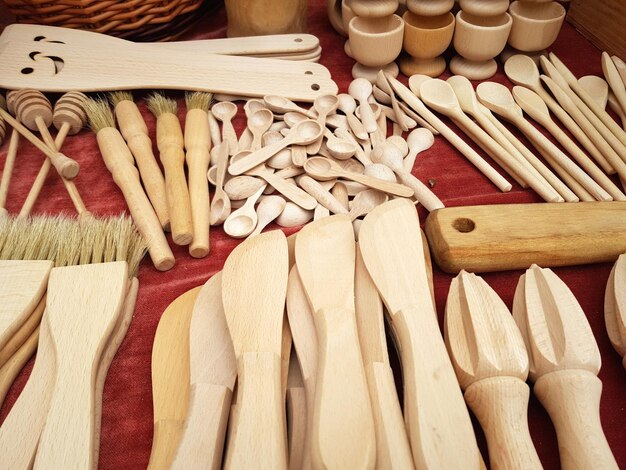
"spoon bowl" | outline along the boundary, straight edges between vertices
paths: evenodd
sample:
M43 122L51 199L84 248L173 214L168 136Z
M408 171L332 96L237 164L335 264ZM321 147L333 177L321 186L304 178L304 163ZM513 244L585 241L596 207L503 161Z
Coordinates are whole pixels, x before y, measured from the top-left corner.
M339 160L347 160L354 156L356 152L356 144L349 142L336 138L329 138L326 143L329 152L331 156Z
M476 91L479 101L492 111L510 120L514 121L523 116L522 111L515 102L511 93L507 87L501 84L493 82L484 82L479 84Z
M509 58L504 65L505 74L514 84L524 86L531 89L536 90L536 88L541 86L540 74L536 63L528 56L521 54L517 54Z
M402 153L403 157L407 155L409 150L408 144L407 142L403 137L399 136L391 136L386 139L386 142L390 143L396 146Z
M259 202L257 209L257 220L256 227L250 236L254 236L260 234L263 229L271 222L277 218L283 211L286 205L286 200L279 196L267 196Z
M398 182L394 172L387 166L381 163L375 163L366 166L364 174L378 179L395 183Z
M213 115L219 120L223 122L225 120L231 120L236 114L238 109L236 104L232 102L228 101L223 101L214 104L211 108Z
M244 105L244 112L248 118L255 112L262 109L267 109L266 105L262 99L249 99Z
M601 77L593 75L587 75L578 79L578 82L583 89L587 92L602 109L606 108L608 102L609 90L609 84Z

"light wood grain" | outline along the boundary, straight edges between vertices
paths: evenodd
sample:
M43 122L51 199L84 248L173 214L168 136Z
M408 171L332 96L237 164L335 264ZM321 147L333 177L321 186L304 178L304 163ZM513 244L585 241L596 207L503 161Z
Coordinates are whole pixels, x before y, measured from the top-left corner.
M0 351L0 368L11 359L11 358L29 338L39 325L45 308L46 301L46 297L44 293L37 305L27 318Z
M617 99L623 111L626 112L626 90L624 82L613 60L607 52L602 52L602 67L605 77ZM622 131L620 128L619 131L612 131L615 132ZM612 121L614 125L614 121Z
M10 388L23 367L36 351L39 335L39 327L37 326L9 359L0 368L0 406L1 406Z
M626 289L624 288L626 271L626 256L621 254L612 269L606 286L604 308L604 314L606 329L610 340L614 348L622 357L626 356ZM626 364L625 360L622 364Z
M359 243L365 264L389 312L392 325L398 339L404 379L405 421L416 467L448 467L480 468L482 462L467 410L438 326L427 275L417 213L410 201L398 199L379 206L366 217L359 234Z

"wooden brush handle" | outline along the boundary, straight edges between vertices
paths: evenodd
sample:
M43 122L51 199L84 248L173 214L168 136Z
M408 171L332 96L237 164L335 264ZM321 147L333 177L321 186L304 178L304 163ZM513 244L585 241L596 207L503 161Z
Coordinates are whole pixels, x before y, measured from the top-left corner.
M193 239L189 248L190 255L197 258L205 257L210 251L209 230L210 206L208 184L206 176L210 162L211 141L206 112L199 109L192 109L187 112L184 137L188 170L189 186L189 192L193 230Z
M238 402L239 414L236 428L231 436L231 441L225 463L224 469L260 468L287 469L287 454L285 422L285 410L281 389L281 361L279 356L270 352L244 352L238 359Z
M470 385L465 392L465 401L478 419L485 433L489 450L490 463L493 469L521 468L541 470L542 466L531 438L527 419L530 390L527 384L518 378L502 376L481 380Z
M199 383L191 385L189 411L179 446L171 466L172 470L186 470L192 468L198 468L218 470L221 466L224 443L230 407L232 392L228 387L206 383Z
M593 373L583 370L562 370L543 375L535 383L534 392L537 397L549 414L556 429L562 468L567 469L581 469L585 468L606 469L618 469L617 464L606 439L600 422L599 409L602 383Z
M373 468L375 464L376 443L373 418L364 367L362 360L354 312L337 309L323 309L314 314L318 340L318 365L316 379L315 400L312 429L312 458L314 468Z
M136 104L129 100L123 100L116 105L115 112L120 131L127 143L135 159L144 186L148 197L163 228L168 230L170 225L165 187L165 180L152 150L152 143L144 120Z
M141 186L138 172L134 165L132 155L118 130L110 127L101 130L97 135L97 139L103 159L115 182L121 190L128 205L132 218L148 244L148 251L155 266L161 272L172 268L175 262L173 254L168 244L157 217Z
M431 213L426 220L425 229L434 259L443 270L450 273L458 273L462 268L471 272L486 272L527 268L534 263L544 267L563 266L601 262L615 261L620 254L626 252L626 202L592 202L573 204L517 204L447 208Z
M164 168L165 178L165 187L173 241L179 245L187 245L191 243L193 236L193 228L191 214L191 206L184 169L185 157L183 148L184 142L182 131L177 116L170 113L164 113L157 118L157 141L160 154L160 158Z

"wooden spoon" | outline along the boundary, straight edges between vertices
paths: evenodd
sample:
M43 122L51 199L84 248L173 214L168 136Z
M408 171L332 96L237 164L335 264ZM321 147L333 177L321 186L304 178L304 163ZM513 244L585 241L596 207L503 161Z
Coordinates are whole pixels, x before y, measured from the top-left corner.
M237 136L231 121L237 113L238 109L234 103L227 101L216 103L212 106L211 111L214 117L218 120L222 122L222 140L228 142L229 152L230 155L235 155L238 151L238 141Z
M326 145L330 155L334 158L338 160L345 160L349 159L357 153L357 149L358 145L352 141L348 141L338 138L331 134L329 134L326 143Z
M404 197L409 197L414 194L412 189L404 185L389 182L345 170L335 162L329 159L321 157L313 157L308 160L304 167L306 172L317 179L323 180L327 180L335 178L345 178L382 191L391 194Z
M254 208L254 206L259 198L263 193L265 186L263 186L247 199L244 205L230 214L224 223L224 231L230 236L236 238L244 238L250 235L256 226L257 222L257 214Z
M262 163L289 145L306 145L313 142L322 135L323 129L316 121L311 120L307 120L299 123L288 131L286 136L282 140L262 148L250 154L234 163L229 166L229 173L232 175L238 175L250 170Z
M480 468L482 461L474 435L472 424L439 329L436 312L430 290L418 217L413 205L409 200L395 199L376 208L366 216L359 233L359 243L364 262L387 308L393 329L397 334L402 363L405 405L405 419L416 468Z
M257 209L257 222L255 230L249 235L251 236L258 235L267 225L278 217L284 210L286 203L285 199L279 196L268 196L259 202Z
M251 468L255 467L287 469L287 444L285 428L285 413L281 390L281 350L284 310L288 273L288 250L285 235L277 229L248 239L235 248L225 262L222 277L222 298L227 322L237 359L239 398L237 405L239 409L238 427L232 435L225 461L225 468Z
M204 468L219 469L222 461L222 453L231 398L236 377L236 359L229 333L221 300L221 273L217 273L198 290L191 316L189 331L190 376L189 407L179 447L172 462L171 469Z
M283 96L273 95L267 95L263 97L264 104L272 111L276 113L283 114L290 112L296 112L304 115L310 118L315 118L316 114L299 106L292 101L288 99Z
M336 94L330 94L317 97L313 103L313 107L317 113L316 120L324 130L325 129L327 116L334 114L338 107L339 102ZM322 135L316 141L308 145L306 150L307 154L312 155L317 154L322 143Z
M360 120L354 115L356 108L356 101L351 95L343 93L338 95L338 109L346 115L350 129L355 136L360 139L365 139L369 138L368 134Z
M624 289L626 272L626 255L621 255L613 266L606 286L604 306L604 314L606 329L611 343L615 349L623 359L622 363L626 369L626 289Z
M518 54L513 56L506 61L504 69L507 76L511 81L517 85L523 86L532 90L539 95L548 107L593 157L598 164L602 167L605 172L610 173L614 171L604 156L604 151L600 150L592 140L587 135L578 124L543 87L541 83L540 74L536 63L529 57L522 54Z
M345 215L337 215L321 219L306 226L300 231L296 240L296 264L306 293L312 308L318 339L319 360L317 373L312 431L312 458L314 467L336 468L347 466L354 468L372 468L375 463L375 436L373 419L359 344L355 318L354 295L355 244L353 229L349 218Z
M217 161L216 184L215 193L210 205L210 225L221 225L226 219L231 212L230 200L223 188L225 176L228 164L228 142L223 142L214 147L215 156Z
M409 149L409 151L404 160L403 164L405 171L409 173L413 171L414 166L417 155L429 149L434 143L434 136L432 132L426 128L417 128L410 132L407 137L407 142Z
M543 469L531 438L527 419L530 391L526 381L528 374L529 362L524 341L506 305L481 277L462 271L451 283L445 310L445 341L467 403L477 417L486 434L491 465L495 468L526 468Z
M603 78L595 75L589 75L578 78L578 84L593 100L603 111L607 106L609 91L609 85Z
M224 190L231 201L237 201L246 199L256 193L261 186L265 187L266 183L261 179L254 176L240 175L229 179L224 186Z
M376 207L384 203L388 200L388 195L378 190L368 189L357 194L354 198L351 204L350 211L348 214L352 221L359 217L363 216L367 214Z
M521 110L515 102L511 93L505 86L491 82L482 82L477 89L477 94L480 101L492 111L504 117L515 125L536 145L544 149L563 168L571 175L592 195L598 200L612 200L611 196L568 158L564 153L524 118Z
M431 211L445 207L438 197L424 184L418 179L410 173L406 172L403 165L402 153L397 147L392 144L384 144L374 149L371 155L372 160L377 163L381 163L387 166L396 173L402 183L408 186L412 189L417 200L429 211Z
M326 208L331 212L335 214L347 214L348 210L326 189L316 180L307 175L303 175L297 178L297 184L301 187L310 195L322 206Z
M102 352L121 312L128 285L128 266L126 262L105 263L56 268L51 271L48 286L46 313L51 335L55 345L57 377L45 426L40 437L34 468L93 468L95 377ZM60 442L57 437L62 434L69 439ZM68 299L80 299L76 302L68 303ZM84 341L75 341L78 334Z
M368 99L372 92L372 84L367 80L363 78L357 78L350 83L348 91L353 98L359 102L361 110L361 116L360 118L364 128L369 133L376 132L378 128L376 122L375 118L368 103Z
M535 382L533 391L550 416L556 429L562 467L567 468L598 467L617 470L617 464L602 430L599 413L602 384L597 376L601 362L600 353L587 319L576 299L566 285L551 270L532 265L520 279L515 294L513 306L513 316L521 332L529 352L530 364L530 379Z
M259 109L251 114L247 122L248 128L252 134L253 138L250 150L256 151L262 147L262 138L264 133L267 132L272 123L273 123L274 117L273 113L267 109Z

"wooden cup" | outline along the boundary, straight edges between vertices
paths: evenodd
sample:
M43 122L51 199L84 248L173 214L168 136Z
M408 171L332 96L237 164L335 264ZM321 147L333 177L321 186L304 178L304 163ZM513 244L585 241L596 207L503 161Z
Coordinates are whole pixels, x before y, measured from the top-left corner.
M307 29L307 14L308 0L268 0L264 1L252 0L225 0L226 9L228 21L227 36L232 37L280 34L305 33Z
M376 18L354 17L349 24L349 32L350 48L354 59L361 64L370 67L379 67L393 62L398 56L402 49L404 25L402 18L394 14L386 17Z
M408 11L402 16L405 22L403 47L408 56L404 56L399 60L401 72L408 77L415 74L423 74L433 77L439 76L445 71L446 61L441 55L447 48L452 40L455 27L455 18L452 13L436 16L421 16Z
M509 0L459 0L459 5L463 11L469 14L477 16L485 16L485 17L501 15L507 11L509 7Z
M531 52L540 51L552 45L556 39L559 33L564 20L566 11L564 7L558 3L554 1L547 3L527 2L514 1L510 6L509 10L513 23L508 42L513 48L525 52Z

